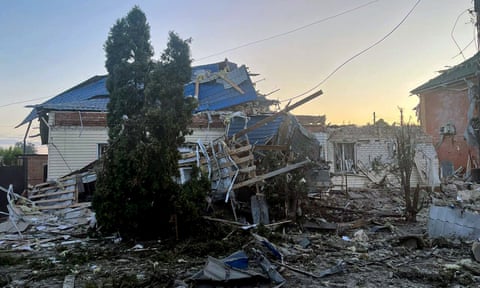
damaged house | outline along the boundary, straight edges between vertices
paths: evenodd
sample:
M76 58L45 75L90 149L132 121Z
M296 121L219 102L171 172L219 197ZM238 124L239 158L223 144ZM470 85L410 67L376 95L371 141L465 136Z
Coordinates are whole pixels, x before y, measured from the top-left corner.
M479 63L480 53L455 66L443 71L436 77L413 89L411 93L419 97L419 103L416 109L421 126L425 132L433 138L440 163L442 177L450 176L456 171L464 173L468 176L471 168L478 168L478 132L480 128L478 114L479 95L478 76L480 69Z
M313 135L303 128L293 115L288 112L320 95L321 91L313 94L275 113L271 112L269 107L278 103L258 94L246 67L227 61L193 67L191 81L185 85L184 92L185 97L195 97L198 101L198 106L193 117L192 134L186 136L186 147L181 148L182 159L179 163L180 173L180 184L188 180L192 165L200 166L209 176L212 182L213 198L223 199L232 202L232 208L236 199L233 191L245 187L252 187L257 193L259 188L258 184L267 179L293 170L320 159L320 145ZM95 76L39 105L33 106L33 110L19 125L29 124L35 120L39 120L42 144L48 144L48 180L58 180L77 171L100 158L107 146L108 136L106 118L109 98L106 83L107 76ZM284 154L284 167L274 171L257 171L257 163L266 151L278 151Z
M326 127L319 117L315 119L302 117L303 125L316 136L321 146L320 150L323 158L330 163L330 170L333 189L342 190L351 189L360 189L370 187L399 187L400 183L394 170L396 161L396 132L399 127L380 122L374 125L358 126L350 125L334 127ZM418 185L428 187L437 187L440 183L438 175L438 161L435 149L430 138L418 128L414 130L417 141L416 145L415 166L411 179L412 188Z
M48 170L47 179L53 180L79 169L99 158L106 147L108 138L106 119L109 96L106 87L106 76L95 76L40 104L34 105L32 111L17 127L30 123L35 120L39 121L42 144L48 144ZM225 133L222 115L226 115L233 109L240 109L244 111L255 112L252 106L259 102L274 104L257 94L245 66L238 66L231 62L226 61L192 68L192 82L185 86L185 95L197 97L199 103L192 127L195 132L187 140L210 140L220 137Z

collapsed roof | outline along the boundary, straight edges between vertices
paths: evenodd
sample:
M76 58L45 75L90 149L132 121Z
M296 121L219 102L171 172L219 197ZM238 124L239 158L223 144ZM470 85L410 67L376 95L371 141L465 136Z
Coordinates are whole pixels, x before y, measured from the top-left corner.
M195 112L210 111L216 111L257 100L258 96L247 69L244 65L240 66L227 60L221 62L192 67L192 74L191 81L185 85L184 90L185 97L196 97L199 102L198 106ZM106 112L109 99L109 93L106 87L106 82L108 75L102 75L100 76L94 76L83 82L38 105L34 105L31 112L17 127L21 126L39 117L41 111L87 111Z

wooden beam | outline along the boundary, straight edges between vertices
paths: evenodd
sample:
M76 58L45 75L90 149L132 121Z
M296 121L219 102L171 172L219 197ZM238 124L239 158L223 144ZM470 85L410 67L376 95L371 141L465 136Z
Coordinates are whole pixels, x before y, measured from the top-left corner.
M323 94L324 93L320 90L290 106L288 104L285 108L278 112L259 121L253 125L236 133L232 135L229 139L235 139L240 137L266 124L273 121L280 116L306 103Z
M233 154L237 154L251 150L252 146L250 145L244 145L246 146L242 146L238 148L228 150L228 154L233 155Z
M33 200L34 199L40 198L53 196L58 195L66 194L70 193L74 193L74 191L62 191L60 192L49 193L41 194L36 194L29 197L29 199Z
M301 167L311 162L310 160L304 160L304 161L286 166L282 168L256 177L233 185L233 189L237 189L243 187L248 186L272 177L282 174Z
M254 148L254 150L259 150L266 151L264 150L271 151L287 151L288 149L288 145L255 145Z

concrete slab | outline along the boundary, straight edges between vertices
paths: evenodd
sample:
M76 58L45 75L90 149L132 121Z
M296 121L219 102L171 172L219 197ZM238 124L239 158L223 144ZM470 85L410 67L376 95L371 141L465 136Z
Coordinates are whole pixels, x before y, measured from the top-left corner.
M431 206L430 208L427 228L428 230L428 234L430 238L447 237L461 238L469 240L474 240L480 238L480 215L478 214L455 207L441 206Z

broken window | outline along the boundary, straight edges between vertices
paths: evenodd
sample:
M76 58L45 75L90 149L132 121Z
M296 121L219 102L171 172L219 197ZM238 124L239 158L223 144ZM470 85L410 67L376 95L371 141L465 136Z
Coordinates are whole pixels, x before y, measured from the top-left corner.
M108 145L107 143L98 143L97 146L97 159L100 159L102 155L106 152Z
M354 172L355 159L354 143L334 143L335 165L335 172Z

